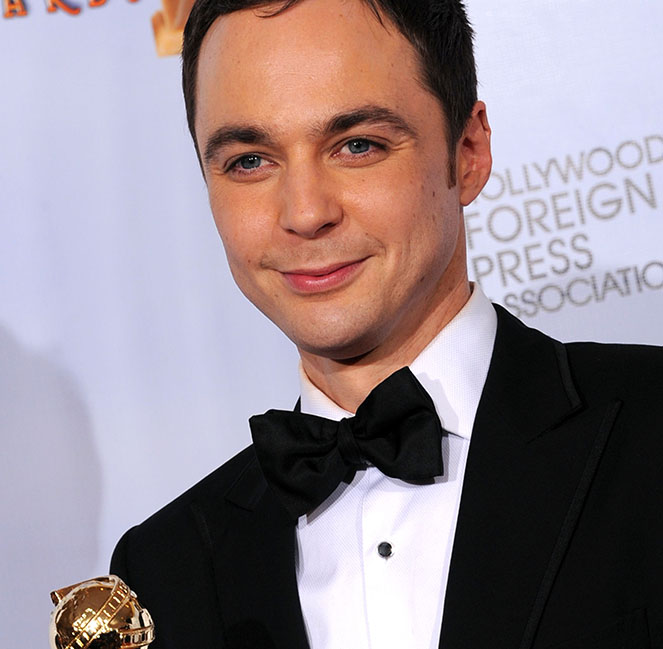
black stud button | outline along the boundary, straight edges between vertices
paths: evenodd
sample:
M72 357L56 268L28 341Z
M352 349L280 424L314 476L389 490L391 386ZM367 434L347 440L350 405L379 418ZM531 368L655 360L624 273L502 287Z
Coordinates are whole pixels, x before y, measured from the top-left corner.
M391 557L393 553L393 549L391 544L387 542L381 542L378 546L378 551L379 555L385 559Z

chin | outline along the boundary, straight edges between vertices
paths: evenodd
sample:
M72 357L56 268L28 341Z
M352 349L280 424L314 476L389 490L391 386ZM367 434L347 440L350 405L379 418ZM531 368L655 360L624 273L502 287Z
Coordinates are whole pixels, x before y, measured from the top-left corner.
M283 309L263 312L295 345L302 352L336 361L349 361L364 356L375 349L388 337L394 322L394 315L377 300L369 300L363 299L323 302L307 302L303 308Z
M284 331L300 351L317 356L337 361L345 361L350 362L359 359L372 351L379 346L381 339L380 331L375 329L349 330L342 331L328 324L324 326L332 330L327 332L321 327L315 331Z

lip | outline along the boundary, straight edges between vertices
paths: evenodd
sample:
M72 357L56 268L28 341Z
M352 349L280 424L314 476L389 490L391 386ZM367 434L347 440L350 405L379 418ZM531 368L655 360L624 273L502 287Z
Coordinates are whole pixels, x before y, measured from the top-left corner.
M297 292L310 294L328 291L339 287L349 282L362 268L365 258L355 261L343 262L315 269L297 269L281 273L289 286Z

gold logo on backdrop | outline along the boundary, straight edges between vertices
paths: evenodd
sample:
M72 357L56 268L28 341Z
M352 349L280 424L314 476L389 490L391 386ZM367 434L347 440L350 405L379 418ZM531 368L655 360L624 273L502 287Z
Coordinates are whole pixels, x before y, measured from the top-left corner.
M163 56L176 55L181 52L182 44L183 31L190 12L193 5L194 0L162 0L162 9L154 14L152 18L152 22L158 55Z
M152 23L157 52L159 56L178 55L181 51L184 27L195 0L162 0L162 9L156 12L152 17ZM106 5L109 0L43 0L47 14L63 13L73 16L79 15L83 8L80 4L84 3L91 8L97 8ZM2 15L4 19L18 18L28 16L29 5L23 0L0 0L2 4ZM132 4L139 0L127 0Z
M23 0L3 0L3 17L6 18L18 17L22 17L27 15L27 10Z
M69 15L76 16L82 12L83 7L70 0L44 0L45 9L49 14L53 14L57 12L63 12ZM28 6L24 0L2 0L3 18L8 19L28 16ZM91 8L96 8L106 5L107 0L87 0L87 6ZM139 0L127 0L132 4Z

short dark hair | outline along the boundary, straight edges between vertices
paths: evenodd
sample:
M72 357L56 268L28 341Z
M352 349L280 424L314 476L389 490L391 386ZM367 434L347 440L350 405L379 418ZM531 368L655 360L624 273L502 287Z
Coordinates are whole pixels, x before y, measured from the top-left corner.
M380 22L385 15L413 46L419 55L425 84L430 91L441 103L447 122L446 137L451 159L477 98L477 82L473 48L473 32L462 0L361 0L370 7ZM199 52L205 35L218 17L244 9L277 6L277 10L264 14L268 17L283 12L302 0L196 0L185 27L182 56L182 81L188 125L200 158L195 136L196 82ZM451 183L456 182L452 170Z

